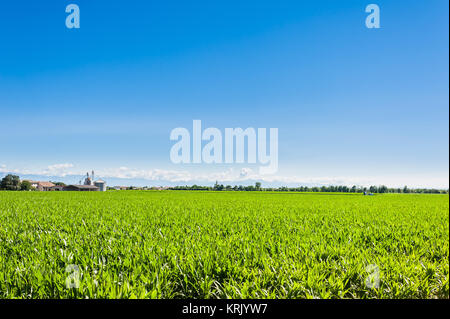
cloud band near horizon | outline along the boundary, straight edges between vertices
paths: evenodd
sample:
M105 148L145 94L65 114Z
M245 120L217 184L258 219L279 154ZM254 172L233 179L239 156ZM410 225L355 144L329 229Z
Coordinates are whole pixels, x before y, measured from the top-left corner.
M448 177L430 176L417 175L417 176L406 175L390 176L367 176L363 177L345 176L294 176L272 175L261 175L251 168L240 168L242 169L231 168L224 170L207 173L196 173L185 170L149 169L140 169L130 168L122 166L118 168L112 168L95 171L96 176L106 179L110 178L119 179L131 183L137 180L143 180L151 182L189 184L202 183L209 184L217 182L224 184L230 184L249 183L255 181L259 181L265 183L267 187L283 184L288 185L306 185L310 186L335 185L360 186L381 185L385 185L389 187L402 187L406 185L411 188L433 188L448 189L449 185ZM9 168L5 165L0 165L0 174L4 175L8 173L13 173L19 175L35 175L43 178L58 177L62 178L67 177L73 177L77 179L85 174L84 170L71 163L61 163L47 166L46 168L34 170L23 168Z

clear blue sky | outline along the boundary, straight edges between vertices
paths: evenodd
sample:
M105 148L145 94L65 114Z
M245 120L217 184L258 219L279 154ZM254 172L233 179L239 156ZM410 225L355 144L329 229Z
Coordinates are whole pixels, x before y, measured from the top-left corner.
M448 1L380 1L376 0L316 1L143 1L63 0L27 1L3 1L0 10L0 116L1 122L0 173L9 171L49 174L81 173L93 168L105 176L122 176L119 172L128 172L126 176L141 178L159 172L162 185L167 171L188 171L194 181L205 175L223 174L225 181L231 169L237 172L253 165L175 165L170 162L169 151L173 144L169 139L170 131L176 127L191 128L193 119L201 119L205 127L277 127L279 131L279 171L273 180L299 182L308 181L423 186L448 187L449 134L449 64ZM381 11L381 29L366 29L364 8L371 3L379 4ZM81 29L65 28L65 6L71 3L79 4L81 14Z

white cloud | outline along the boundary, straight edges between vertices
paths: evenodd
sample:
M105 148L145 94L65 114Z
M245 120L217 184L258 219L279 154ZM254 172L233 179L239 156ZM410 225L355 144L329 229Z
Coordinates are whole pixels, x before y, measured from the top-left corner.
M128 168L121 168L117 170L106 170L98 173L105 177L112 177L134 179L143 179L151 181L155 181L177 183L192 183L197 182L210 183L215 182L232 184L251 181L261 181L267 185L274 184L297 185L345 185L349 186L354 185L362 186L377 185L386 185L390 187L400 187L407 185L410 187L430 187L448 188L448 178L442 178L434 176L419 175L415 176L389 176L324 176L312 177L289 175L290 176L274 175L262 175L255 172L249 168L243 168L239 171L232 168L226 170L209 173L195 173L183 170L165 170L161 169L145 170L140 170Z
M248 176L253 173L252 169L248 168L242 168L240 173L240 177L243 178L247 177Z
M16 168L9 168L5 165L0 165L0 173L12 173L20 175L35 175L54 176L63 177L69 175L80 175L76 172L68 170L74 167L74 165L70 163L63 163L61 164L55 164L47 166L48 167L44 169L32 170L25 168L18 169Z
M235 183L253 181L260 181L267 184L306 185L359 185L364 186L384 184L388 186L395 187L406 185L413 187L448 187L448 181L434 178L414 178L406 176L374 176L362 177L340 176L309 177L290 175L291 176L269 175L262 175L255 172L249 168L244 168L237 170L231 168L227 170L208 173L194 173L183 170L165 170L161 169L145 170L140 170L122 167L118 169L111 169L97 172L103 177L133 179L142 179L151 181L155 181L177 183L191 183L198 182L211 183L217 181L220 183Z
M257 173L250 168L235 169L231 168L225 170L208 173L197 173L184 170L176 170L154 169L149 170L135 169L122 166L122 167L100 170L96 170L96 175L106 179L110 178L135 179L140 179L149 181L158 182L162 185L166 183L178 183L182 184L199 183L213 183L216 181L223 184L236 184L257 181L263 182L263 186L269 186L274 184L291 186L298 185L345 185L349 186L354 185L362 186L377 185L386 185L390 187L402 187L407 184L409 187L448 188L449 183L448 176L410 175L403 175L394 176L390 175L382 176L321 176L313 177L289 175L288 176L276 175L261 175ZM64 177L68 175L84 175L84 169L70 170L76 167L70 163L63 163L61 164L53 164L42 170L16 169L9 168L5 165L0 165L0 173L14 173L20 175L34 175L55 176Z
M73 169L74 165L70 163L64 163L62 164L56 164L50 165L44 170L40 173L43 175L64 177L64 176L73 174L73 172L67 170L72 167Z
M24 173L22 172L26 170L13 169L10 169L6 167L7 166L3 164L1 165L0 166L0 173L14 173L18 174L19 173Z
M59 169L70 168L74 167L74 165L69 163L65 163L63 164L56 164L48 166L48 169Z

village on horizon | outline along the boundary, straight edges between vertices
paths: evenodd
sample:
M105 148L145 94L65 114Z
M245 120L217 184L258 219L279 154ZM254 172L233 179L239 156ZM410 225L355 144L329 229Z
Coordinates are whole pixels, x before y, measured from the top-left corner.
M169 188L167 187L150 187L152 188L145 187L119 186L107 187L106 181L99 179L95 180L94 175L95 177L94 171L92 171L90 176L88 172L87 172L83 182L81 179L78 184L72 184L66 185L61 182L41 181L37 181L26 179L22 181L28 181L31 185L31 187L38 191L101 191L103 192L109 189L120 190L137 189L135 190L156 189L161 190Z

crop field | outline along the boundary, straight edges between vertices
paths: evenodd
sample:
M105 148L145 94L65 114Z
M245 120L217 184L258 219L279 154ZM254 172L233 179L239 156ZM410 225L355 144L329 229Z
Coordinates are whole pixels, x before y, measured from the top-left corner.
M0 298L449 298L449 195L390 194L369 196L359 194L171 191L113 191L109 192L0 192Z

